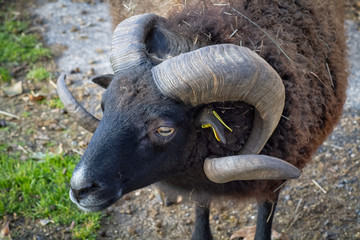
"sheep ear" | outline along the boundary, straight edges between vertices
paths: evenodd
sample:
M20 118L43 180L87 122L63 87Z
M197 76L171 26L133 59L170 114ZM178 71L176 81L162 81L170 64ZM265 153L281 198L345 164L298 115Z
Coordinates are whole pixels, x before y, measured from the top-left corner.
M115 74L141 66L149 67L157 65L170 58L192 50L199 47L193 43L193 39L189 39L176 32L169 28L167 19L150 13L146 14L138 15L126 19L117 25L113 34L111 51L110 56L112 67Z
M92 83L93 82L98 85L106 89L112 80L114 76L114 74L104 74L106 75L101 75L96 77L92 79Z
M192 50L192 48L196 48L193 43L184 37L177 34L171 31L165 27L163 22L159 21L149 32L145 40L146 49L147 53L151 60L154 66L170 58Z
M158 27L154 26L150 31L145 41L146 47L148 53L151 54L157 55L157 57L160 57L165 55L168 54L170 46L169 45L169 40L168 40L166 35L162 32L164 32L163 28L161 31Z

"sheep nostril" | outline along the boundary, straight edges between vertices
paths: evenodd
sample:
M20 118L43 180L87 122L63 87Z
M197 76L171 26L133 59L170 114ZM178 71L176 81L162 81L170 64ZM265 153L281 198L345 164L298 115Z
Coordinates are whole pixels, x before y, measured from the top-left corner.
M79 201L85 198L92 193L99 189L99 185L95 183L93 183L87 187L82 188L78 189L75 189L71 187L71 189L73 193L75 198L76 198L77 202L81 202Z

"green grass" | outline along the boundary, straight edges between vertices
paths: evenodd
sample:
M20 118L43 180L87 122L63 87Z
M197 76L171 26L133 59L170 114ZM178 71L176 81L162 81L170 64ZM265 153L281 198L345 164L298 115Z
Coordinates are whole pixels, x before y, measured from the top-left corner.
M64 106L62 102L59 98L53 98L49 100L45 100L45 104L49 106L51 108L56 109L54 108L60 109L64 109Z
M3 217L7 214L11 214L15 213L20 216L33 220L38 219L46 219L54 221L54 224L60 226L69 226L73 220L77 226L72 231L72 238L79 239L96 239L96 230L100 227L101 213L85 213L80 211L70 200L68 196L69 188L69 183L72 171L79 160L79 156L70 156L48 155L40 161L36 161L29 159L25 161L18 160L18 155L7 153L7 145L0 145L0 217Z
M7 68L0 66L0 82L9 82L11 78L9 70Z
M27 21L14 20L14 14L10 11L0 13L0 81L4 82L8 82L11 78L10 73L13 68L17 66L24 65L31 65L42 59L51 57L51 53L49 49L43 47L43 46L39 39L36 35L26 33L27 28L28 30L29 25Z
M35 67L35 66L27 73L26 77L27 79L32 80L36 82L42 81L50 78L50 74L51 75L49 71L43 67Z
M26 118L30 116L31 116L31 112L25 111L23 112L22 113L22 117Z

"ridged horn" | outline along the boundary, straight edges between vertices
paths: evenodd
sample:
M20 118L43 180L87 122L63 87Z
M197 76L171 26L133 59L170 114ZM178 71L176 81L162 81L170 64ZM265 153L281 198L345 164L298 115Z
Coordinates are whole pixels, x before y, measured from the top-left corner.
M166 21L165 18L150 13L148 14L137 15L124 20L119 24L118 24L113 34L111 50L110 57L111 64L114 72L116 74L125 70L136 68L144 64L149 64L150 62L149 58L146 52L146 47L145 43L146 37L154 25L159 21Z
M65 80L66 76L65 74L61 74L57 81L57 91L60 98L65 108L68 112L79 124L81 126L88 131L93 133L96 129L100 121L100 120L95 117L91 114L84 108L80 105L68 89Z
M242 150L239 154L258 154L264 146L276 127L279 121L283 110L285 99L285 93L284 86L281 79L274 69L263 59L248 48L230 44L220 44L206 47L187 53L178 56L163 62L152 69L152 74L155 82L159 90L165 95L179 100L187 104L194 106L213 102L242 101L254 106L256 110L252 132Z
M163 62L152 69L153 78L158 88L163 94L193 106L214 102L243 101L255 107L255 112L253 128L248 139L239 155L220 158L206 159L204 165L204 171L210 180L217 183L223 183L238 180L273 179L281 179L296 178L300 176L300 170L283 160L268 156L254 155L260 152L275 129L281 117L285 101L285 89L280 77L268 63L250 49L230 44L220 44L206 47L187 53L178 56Z
M289 163L280 159L265 155L237 155L233 156L213 159L206 159L204 163L204 170L208 179L216 183L224 183L237 180L265 180L288 179L292 179L297 178L301 175L301 171L297 168Z

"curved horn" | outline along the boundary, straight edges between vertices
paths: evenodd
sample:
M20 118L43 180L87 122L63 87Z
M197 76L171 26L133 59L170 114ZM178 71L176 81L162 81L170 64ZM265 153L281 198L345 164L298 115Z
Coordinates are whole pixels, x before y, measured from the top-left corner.
M65 108L72 117L75 118L79 125L90 132L95 132L100 120L95 117L91 114L79 104L68 89L66 84L65 81L66 76L65 74L61 74L57 81L57 91L60 98L63 103Z
M166 19L161 17L154 14L143 14L128 18L118 24L113 34L110 58L113 70L115 74L125 70L130 69L141 66L141 65L150 63L148 55L146 54L146 50L145 39L152 27L159 21L166 21Z
M285 90L281 79L274 69L263 59L249 49L235 45L229 44L220 44L206 47L187 53L178 56L163 62L152 69L153 78L160 91L165 95L180 100L185 103L194 106L214 102L237 101L243 101L256 107L253 129L247 141L240 154L258 154L264 146L276 127L279 121L283 110L285 99Z
M280 159L264 155L239 155L235 156L212 159L206 159L204 163L204 170L208 179L216 183L224 183L237 180L259 180L292 179L297 178L301 175L301 171L297 168L289 163Z
M243 101L255 107L255 112L253 128L247 141L237 156L210 159L206 159L204 165L204 172L212 182L221 183L238 180L273 179L281 179L296 178L300 176L300 170L285 161L273 157L252 155L260 152L275 129L281 117L285 101L285 89L280 77L268 63L250 49L230 44L222 44L202 48L189 53L183 54L163 62L152 69L153 78L160 91L165 95L180 100L185 103L194 106L214 102L237 101Z

